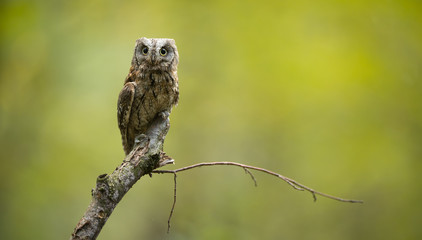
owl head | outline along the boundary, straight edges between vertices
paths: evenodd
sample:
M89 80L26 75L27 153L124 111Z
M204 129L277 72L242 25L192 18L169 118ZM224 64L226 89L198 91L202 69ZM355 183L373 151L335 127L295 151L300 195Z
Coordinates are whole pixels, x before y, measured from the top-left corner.
M179 59L177 48L173 39L157 38L147 38L143 37L136 40L136 44L132 61L132 65L141 70L164 71L176 71L177 66Z

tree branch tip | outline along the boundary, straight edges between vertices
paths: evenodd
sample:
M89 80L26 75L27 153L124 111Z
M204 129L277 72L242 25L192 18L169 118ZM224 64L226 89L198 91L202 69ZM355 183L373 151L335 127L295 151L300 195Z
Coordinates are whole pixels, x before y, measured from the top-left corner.
M364 204L363 203L365 202L361 200L357 200L345 199L340 199L342 200L338 199L335 199L333 200L337 200L341 202L356 203Z

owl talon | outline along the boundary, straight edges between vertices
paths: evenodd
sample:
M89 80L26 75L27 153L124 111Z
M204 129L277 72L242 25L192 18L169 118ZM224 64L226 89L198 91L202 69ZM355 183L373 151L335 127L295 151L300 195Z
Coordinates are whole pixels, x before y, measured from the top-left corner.
M163 111L159 113L158 112L158 116L164 119L165 119L169 118L170 114L169 111Z

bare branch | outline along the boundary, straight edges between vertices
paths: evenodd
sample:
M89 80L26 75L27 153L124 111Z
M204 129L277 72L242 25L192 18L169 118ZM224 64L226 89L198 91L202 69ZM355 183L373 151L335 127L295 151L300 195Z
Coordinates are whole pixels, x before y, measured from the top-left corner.
M266 169L248 165L243 164L234 162L204 162L200 163L173 170L155 170L151 173L173 173L173 174L184 171L199 167L207 166L228 165L241 167L244 169L250 169L266 173L272 175L281 179L287 183L295 189L301 191L309 191L313 196L315 202L316 200L316 195L318 195L331 199L343 202L356 203L363 203L363 201L359 200L345 199L334 196L317 191L298 182L293 179L284 176L275 172Z
M170 222L174 212L176 201L177 173L204 166L228 165L240 167L244 169L246 173L250 175L256 186L257 184L255 177L250 170L260 171L274 176L281 179L297 190L310 192L313 196L315 201L317 195L343 202L358 203L363 203L359 200L355 200L345 199L319 192L304 185L292 179L266 169L234 162L208 162L200 163L174 170L153 170L174 162L172 158L168 156L162 151L164 139L169 128L169 120L158 117L153 122L145 135L139 136L135 147L126 157L121 165L116 168L110 175L104 174L98 176L95 189L92 190L92 200L84 215L78 223L73 232L71 239L96 239L102 228L117 205L123 197L138 180L145 174L158 173L170 173L174 174L174 194L173 203L168 220L168 232L170 229Z
M162 148L164 140L169 128L169 118L165 119L161 117L157 117L153 122L145 135L141 135L137 141L136 145L132 151L127 155L122 164L115 169L110 175L106 174L100 175L97 179L96 187L92 191L92 199L90 204L84 215L78 223L72 234L71 239L96 239L101 230L116 206L133 185L145 174L150 174L152 170L167 164L173 163L173 160L162 152Z

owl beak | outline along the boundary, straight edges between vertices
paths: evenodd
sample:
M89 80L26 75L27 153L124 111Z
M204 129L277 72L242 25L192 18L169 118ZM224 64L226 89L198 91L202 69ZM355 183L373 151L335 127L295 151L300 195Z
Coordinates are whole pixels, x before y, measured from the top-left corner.
M157 58L155 53L152 53L151 56L151 60L152 64L155 64L157 59Z

